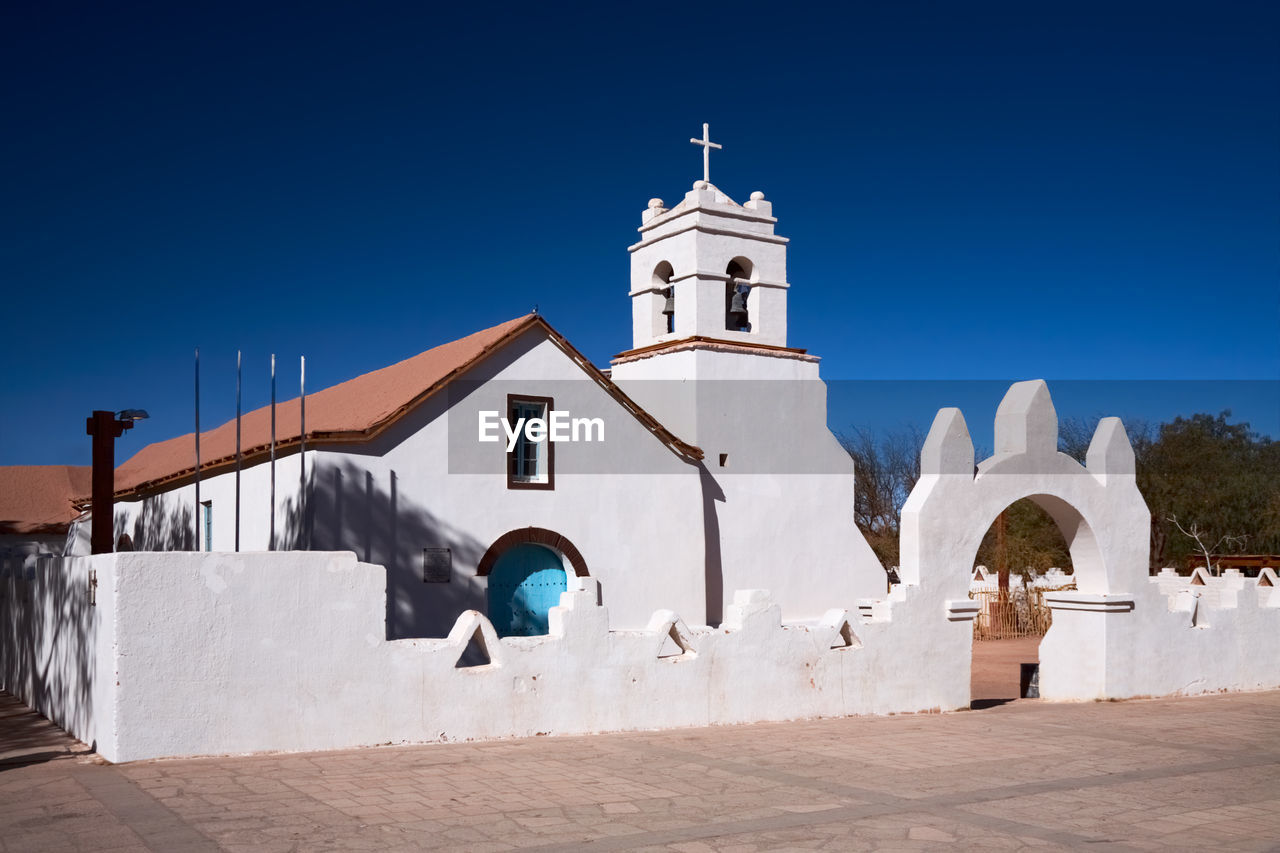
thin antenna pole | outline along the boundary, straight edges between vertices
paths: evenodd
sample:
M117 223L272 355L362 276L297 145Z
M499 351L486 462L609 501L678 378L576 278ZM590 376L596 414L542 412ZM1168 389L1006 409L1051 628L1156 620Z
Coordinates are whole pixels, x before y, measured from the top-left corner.
M272 352L270 361L271 371L271 435L270 458L270 512L269 535L269 550L274 550L275 540L275 518L276 496L275 462L276 450L276 355Z
M241 397L242 385L241 376L242 354L238 349L237 354L236 401L236 455L235 478L235 507L234 516L235 532L234 539L236 552L240 552L240 520L241 498Z
M306 431L305 408L305 356L300 356L300 488L299 497L300 519L300 533L299 540L302 550L309 550L310 539L306 511L306 477L305 454L306 448L305 441Z
M201 463L200 440L200 392L199 347L195 347L195 356L194 384L195 394L195 476L194 480L195 496L195 551L203 551L201 539L201 521L202 507L200 497L200 473Z

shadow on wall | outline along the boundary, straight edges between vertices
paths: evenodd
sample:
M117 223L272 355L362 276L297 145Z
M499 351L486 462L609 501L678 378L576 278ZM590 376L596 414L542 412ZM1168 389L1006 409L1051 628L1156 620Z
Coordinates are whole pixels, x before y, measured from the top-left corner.
M303 508L295 496L284 502L277 528L277 550L353 551L361 561L382 565L387 569L387 639L446 637L459 615L470 608L486 613L486 580L476 576L476 568L488 545L453 528L424 507L402 496L395 471L374 473L347 462L323 463L311 472L310 499ZM426 549L447 549L447 555L431 553L433 571L428 579Z
M425 508L400 496L396 472L373 473L346 462L335 464L327 462L309 472L309 500L303 505L295 493L282 501L278 511L275 550L353 551L361 561L382 565L387 569L387 638L446 637L459 615L470 608L486 612L486 580L476 576L476 566L488 545L456 530ZM196 550L194 509L188 505L180 505L163 495L146 498L132 525L123 512L115 515L115 538L128 533L135 551ZM433 572L433 582L425 582L426 549L448 549L447 561L452 567L448 573ZM262 545L246 545L243 550L258 550Z
M166 507L166 501L161 497L144 499L132 526L127 524L127 516L119 511L115 513L114 524L115 540L118 544L123 535L129 535L133 551L195 551L195 515L192 508L186 505Z
M724 503L726 499L723 491L705 464L699 463L699 472L703 509L706 625L718 625L722 622L724 597L720 530L717 503Z
M91 636L93 609L89 603L87 567L81 562L74 573L60 557L8 557L0 570L0 672L5 690L68 731L84 734L92 717L92 669L93 647Z

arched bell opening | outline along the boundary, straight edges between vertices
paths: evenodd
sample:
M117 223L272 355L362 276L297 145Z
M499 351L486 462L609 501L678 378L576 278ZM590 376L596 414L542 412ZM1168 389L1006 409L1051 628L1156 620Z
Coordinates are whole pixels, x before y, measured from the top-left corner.
M658 292L659 298L657 303L660 307L660 317L655 327L664 329L667 334L675 331L675 308L674 289L670 282L674 274L673 266L668 261L661 261L655 269L651 281L652 286Z
M1066 501L1050 495L1030 495L1012 503L994 517L967 568L971 579L970 596L979 607L974 620L971 668L971 707L983 708L1038 694L1039 645L1052 627L1052 614L1044 598L1048 593L1074 588L1082 565L1085 571L1102 571L1100 553L1092 529L1079 512Z
M725 329L733 331L751 331L748 298L754 278L754 265L746 258L736 257L726 266L725 299Z

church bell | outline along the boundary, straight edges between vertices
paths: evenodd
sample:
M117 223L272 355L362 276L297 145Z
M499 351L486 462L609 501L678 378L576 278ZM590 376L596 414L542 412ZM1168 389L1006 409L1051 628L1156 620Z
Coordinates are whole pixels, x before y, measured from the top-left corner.
M663 309L661 313L666 316L671 316L675 314L675 302L672 288L667 288L663 291L666 297Z
M730 322L733 326L740 329L748 324L748 315L745 296L740 290L735 289L731 299L730 308L728 313Z

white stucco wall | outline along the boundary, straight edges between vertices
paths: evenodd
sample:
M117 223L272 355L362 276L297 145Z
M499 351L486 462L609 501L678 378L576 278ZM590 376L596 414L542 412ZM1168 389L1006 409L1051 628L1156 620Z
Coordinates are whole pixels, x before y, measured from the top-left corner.
M689 349L616 364L612 376L619 386L659 419L705 451L707 471L712 480L723 602L727 606L734 589L763 588L771 589L787 621L814 620L832 606L854 608L860 598L885 595L886 573L854 522L855 469L851 459L826 424L826 386L819 377L817 361L705 349Z
M115 626L113 556L67 559L59 557L6 561L0 565L0 687L40 712L74 736L107 755L114 753L115 673ZM96 580L91 596L91 577Z
M1280 636L1280 595L1274 587L1259 586L1257 579L1240 579L1239 587L1227 588L1215 577L1213 595L1205 595L1201 586L1167 596L1153 583L1134 587L1130 594L1079 598L1066 593L1046 597L1053 610L1053 627L1041 645L1041 694L1044 698L1066 700L1111 699L1274 688L1280 685L1280 654L1275 645Z
M166 756L338 748L372 744L646 729L858 713L944 709L967 703L969 686L928 650L937 643L956 645L968 624L948 623L898 600L894 620L862 624L857 616L835 609L813 626L782 626L780 610L763 590L739 593L719 629L691 627L675 611L658 611L641 630L611 631L609 609L596 606L595 581L584 578L552 610L549 636L497 639L480 613L464 613L446 639L385 640L384 572L349 553L295 552L270 554L126 553L68 561L74 572L93 564L100 577L97 622L115 625L114 638L96 640L110 655L92 664L99 678L120 685L91 705L99 751L110 761L127 761ZM464 669L454 666L477 630L491 651L492 663ZM673 629L690 651L676 657L659 657ZM844 629L853 645L831 649ZM917 662L909 668L899 664L904 653Z
M673 610L657 610L640 630L616 630L591 578L574 581L551 614L548 636L498 639L481 613L465 611L444 639L386 639L385 571L346 552L212 553L133 553L47 561L29 576L2 578L0 667L5 687L116 762L184 755L341 748L377 744L664 728L848 714L948 710L968 706L972 603L944 601L938 584L900 585L885 598L861 603L856 613L835 607L811 625L783 625L781 610L762 589L737 592L718 629L691 625ZM1277 634L1280 592L1247 580L1236 589L1236 606L1198 612L1174 608L1152 583L1128 611L1098 612L1098 601L1115 606L1118 596L1064 592L1042 650L1041 690L1047 698L1078 699L1279 686L1280 663L1266 651ZM490 658L478 666L457 666L477 633ZM88 604L88 571L97 572L96 605Z
M114 537L129 534L135 550L197 550L205 550L203 515L197 512L194 483L188 482L144 497L116 501L114 508ZM262 463L243 467L240 474L240 550L245 551L270 550L271 513L270 464ZM300 457L296 450L276 459L276 547L283 550L297 546L301 529L299 495L301 487ZM212 551L234 551L236 542L235 474L233 469L202 477L200 485L200 502L212 506ZM74 538L77 556L87 555L89 543L87 533ZM316 452L307 450L307 471L315 464ZM73 535L88 524L79 521L73 525Z

